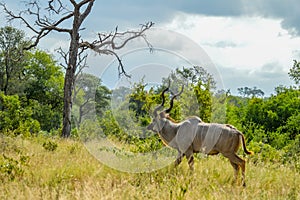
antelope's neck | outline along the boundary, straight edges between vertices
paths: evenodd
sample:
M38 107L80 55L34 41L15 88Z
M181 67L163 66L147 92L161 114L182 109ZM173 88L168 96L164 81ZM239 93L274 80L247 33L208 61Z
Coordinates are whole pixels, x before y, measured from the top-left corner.
M162 129L159 133L160 136L164 143L168 144L173 140L176 135L178 129L178 125L177 124L172 122L168 120L167 120L164 125Z

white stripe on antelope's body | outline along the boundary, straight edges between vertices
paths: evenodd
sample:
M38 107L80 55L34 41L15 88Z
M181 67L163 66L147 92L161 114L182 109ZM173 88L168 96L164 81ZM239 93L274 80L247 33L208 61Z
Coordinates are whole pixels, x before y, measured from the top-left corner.
M169 117L169 112L173 109L173 100L183 92L184 87L182 87L181 91L173 96L170 102L170 107L159 112L163 107L165 102L164 95L169 89L170 85L170 81L168 87L164 89L161 95L162 97L162 104L154 109L152 122L148 125L147 129L158 133L160 137L165 144L178 151L178 155L175 161L175 166L180 164L184 156L187 158L190 169L193 170L194 166L194 153L202 152L208 155L215 155L220 153L230 160L230 162L234 169L234 176L236 181L240 167L242 171L242 183L245 187L245 161L236 154L242 141L243 148L246 154L252 154L252 152L248 151L245 144L245 140L243 134L231 125L225 124L205 123L198 117L194 116L182 121L178 123L173 120Z

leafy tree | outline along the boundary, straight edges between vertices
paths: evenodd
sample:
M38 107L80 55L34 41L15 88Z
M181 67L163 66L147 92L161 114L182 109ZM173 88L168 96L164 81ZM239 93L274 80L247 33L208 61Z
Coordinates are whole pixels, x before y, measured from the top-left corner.
M244 109L246 107L247 101L245 98L239 96L235 96L231 95L226 99L226 123L231 124L238 128L240 130L242 130L242 123L245 112Z
M21 31L11 27L4 27L6 28L1 28L0 35L1 50L0 59L1 89L5 94L12 95L18 95L18 98L23 107L30 109L32 120L37 120L42 130L50 131L51 129L59 128L62 115L63 83L63 72L50 55L40 50L30 51L25 51L23 50L25 46L31 44L25 40L25 34ZM7 110L6 106L2 106L2 111ZM10 128L16 129L15 125Z
M74 119L78 128L84 119L94 117L96 113L101 117L103 115L109 104L111 91L109 89L101 84L101 80L97 77L91 74L81 73L77 77L75 84L73 100L77 114L74 115ZM95 112L92 111L97 111Z
M239 88L237 89L239 93L240 94L245 97L252 97L250 98L258 97L262 97L264 96L264 92L260 89L256 87L251 88L247 87L243 87L245 88Z
M263 124L262 120L265 120L263 114L264 116L263 106L264 102L263 99L259 98L252 98L250 99L246 99L248 100L246 105L241 110L243 113L240 115L241 119L241 125L247 134L248 132L248 135L253 133L256 131L254 130L258 128L257 124L258 125L262 126Z
M9 26L5 27L0 29L0 90L4 92L5 95L12 94L20 93L22 89L20 82L22 81L24 70L24 63L25 55L23 51L24 47L30 43L25 39L25 34L24 32Z
M112 91L111 98L111 105L112 109L115 109L121 105L131 93L132 92L130 88L122 86L118 88L117 88Z
M296 89L290 87L279 93L275 96L275 95L271 96L265 103L263 107L264 113L262 117L263 118L262 122L264 126L267 131L276 131L280 126L284 126L292 115L299 113L300 107L300 101L299 97L300 95L300 91Z
M135 114L137 118L140 116L145 116L147 113L144 106L146 103L146 96L145 85L140 85L140 87L137 87L130 96L129 103L129 109L135 111ZM143 90L140 90L141 89Z
M148 84L145 84L143 79L139 82L134 84L130 94L128 95L129 99L129 103L128 108L135 113L135 117L138 122L143 126L147 125L150 121L150 118L149 113L152 115L151 110L153 106L158 104L161 100L160 95L159 93L155 92L153 88L151 88L148 90L146 89L147 85Z
M65 33L69 36L70 40L67 54L61 49L61 54L66 62L66 70L64 84L64 96L63 119L62 137L69 137L71 132L71 121L72 99L72 94L74 86L75 77L80 61L78 59L83 52L87 49L91 49L100 54L115 56L119 63L119 73L127 75L125 71L121 60L116 51L124 47L129 41L140 37L144 39L149 47L151 47L145 37L144 32L153 26L152 22L142 25L140 29L136 31L119 32L117 28L112 32L108 34L98 33L98 39L91 42L85 41L81 38L80 33L84 21L90 13L94 4L95 0L83 0L79 1L71 0L67 1L59 0L48 0L44 5L39 1L31 1L26 3L24 11L17 14L7 9L6 5L3 3L0 4L9 18L9 20L21 20L35 35L32 44L26 47L26 49L30 49L38 45L39 41L45 37L51 32Z
M179 105L178 106L180 105L181 110L180 115L181 113L180 119L186 119L187 117L195 115L195 116L199 116L199 107L198 100L195 95L194 88L192 84L189 84L184 90L182 94L180 96L178 100L174 102L174 109L175 111L177 107L177 103L176 105L177 101ZM175 119L176 117L178 118L180 116L176 116Z
M27 106L31 106L33 108L34 112L32 117L40 122L41 128L43 130L49 131L60 127L60 122L62 118L63 98L63 83L64 79L62 70L60 66L56 65L56 63L51 56L45 52L37 49L34 53L28 53L26 64L24 68L24 75L26 82L24 80L24 93L26 96L27 102Z
M110 90L105 86L100 83L101 84L97 87L95 96L96 106L96 110L97 116L102 117L104 116L104 112L110 108L111 94L111 90Z
M63 91L63 74L62 70L60 66L56 65L56 63L51 56L45 52L37 49L34 53L30 53L27 60L24 73L27 80L24 93L28 99L32 99L36 100L40 103L45 105L46 104L50 104L52 107L52 109L57 109L61 111L62 107Z
M22 135L29 135L34 133L38 133L40 129L40 125L38 121L32 118L33 112L33 111L30 107L24 106L20 100L18 95L6 95L2 92L0 92L0 127L0 131L4 132L14 131L12 132L16 135L24 134Z
M230 95L230 90L225 91L223 88L222 90L218 90L217 92L213 94L212 99L212 114L211 121L217 123L226 123L226 101L227 99Z
M203 85L201 82L198 82L198 84L194 86L194 90L199 106L199 115L202 120L206 122L210 122L211 121L212 105L212 94L210 90L211 88L210 83L206 84Z
M300 154L300 135L297 135L295 139L288 145L284 148L285 152L285 154L283 156L283 163L285 163L290 162L299 173L300 169L300 164L299 160Z
M201 117L200 118L206 122L211 122L212 108L212 94L216 84L211 74L210 74L202 67L198 66L194 66L189 68L184 67L181 69L177 69L169 75L168 79L163 79L163 82L166 86L169 79L171 82L171 91L177 91L183 85L187 86L185 90L188 92L188 88L192 88L194 94L196 98L197 102L193 102L194 105L189 105L192 107L198 107L198 113L191 113ZM184 104L187 102L182 102L180 103Z
M143 83L143 79L140 83L135 84L130 95L129 104L130 102L129 108L136 112L136 118L145 117L147 118L145 122L146 122L148 118L148 114L153 106L161 103L161 92L169 83L169 80L171 84L169 92L165 94L166 100L165 107L169 106L168 102L169 102L168 94L172 95L178 92L184 84L185 88L178 101L174 101L174 106L170 114L175 120L181 120L191 115L195 115L199 116L206 121L210 121L212 107L212 94L211 90L215 87L215 83L211 75L202 68L197 66L189 68L177 69L170 74L168 78L162 79L163 85L157 88L152 88L148 90L146 88L147 85Z
M295 81L296 84L299 84L300 82L300 62L298 62L295 60L294 59L294 64L292 68L290 69L289 73L288 73L291 79Z
M299 134L300 136L300 125L299 127L300 121L300 113L298 112L296 112L288 118L286 124L282 126L281 126L277 129L282 133L286 133L287 136L292 140L294 140Z
M271 145L276 148L282 148L299 135L299 130L297 125L299 121L300 99L299 101L300 91L292 87L286 87L280 86L275 89L276 94L268 98L255 98L229 97L227 107L227 122L236 126L245 133L247 138L255 140L258 142L259 139Z

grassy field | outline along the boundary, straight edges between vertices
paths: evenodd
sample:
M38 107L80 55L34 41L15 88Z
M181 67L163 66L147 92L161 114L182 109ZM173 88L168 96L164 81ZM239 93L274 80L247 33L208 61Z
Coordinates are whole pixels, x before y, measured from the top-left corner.
M26 139L0 136L0 149L1 153L0 162L0 199L123 199L244 199L300 199L299 189L300 181L300 175L289 166L271 163L258 162L254 164L248 161L246 172L247 188L232 184L233 170L228 161L221 156L217 156L195 160L195 171L191 174L188 169L186 159L176 170L171 166L149 173L126 173L117 171L103 165L89 153L81 142L72 140L37 137Z

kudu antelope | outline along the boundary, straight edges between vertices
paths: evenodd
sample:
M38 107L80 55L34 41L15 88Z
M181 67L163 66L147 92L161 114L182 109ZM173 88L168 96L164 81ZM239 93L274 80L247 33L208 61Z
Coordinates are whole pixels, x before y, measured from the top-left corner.
M236 154L242 140L243 149L246 154L253 154L246 149L245 140L243 134L234 127L227 124L205 123L198 117L191 117L178 123L173 120L168 116L173 107L173 100L183 92L183 86L181 91L173 96L170 101L170 107L160 112L157 112L163 108L165 101L164 95L169 89L170 84L161 94L162 100L162 104L154 109L152 122L148 125L147 129L158 133L164 144L178 151L178 155L175 161L175 167L181 163L183 157L185 156L188 161L190 169L193 170L194 160L193 154L196 153L202 152L208 155L215 155L219 153L223 154L230 162L234 169L234 177L236 182L240 167L242 171L242 181L244 187L245 185L245 161Z

